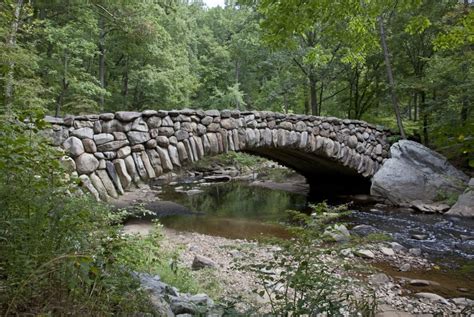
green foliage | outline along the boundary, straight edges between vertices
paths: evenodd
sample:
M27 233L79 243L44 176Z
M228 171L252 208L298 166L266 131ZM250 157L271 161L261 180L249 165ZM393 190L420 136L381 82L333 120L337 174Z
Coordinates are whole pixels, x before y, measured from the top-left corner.
M311 315L319 313L325 313L329 315L339 315L342 308L350 314L362 313L366 316L375 316L376 304L374 297L360 298L350 291L349 285L354 285L347 278L338 274L333 274L334 269L340 263L331 263L324 259L326 254L330 253L331 249L324 248L315 243L315 232L311 230L302 230L297 238L291 240L280 241L281 250L274 253L273 258L263 263L250 264L247 268L256 274L260 281L259 287L253 291L260 296L264 296L270 300L272 315Z
M60 153L56 151L35 131L42 123L24 125L2 121L0 133L0 233L0 282L2 286L0 290L0 310L7 315L12 314L101 315L141 311L147 311L148 304L143 294L138 291L138 285L128 272L114 260L114 251L120 238L117 230L112 224L117 221L117 217L111 215L107 206L100 204L79 193L74 178L72 183L59 164Z

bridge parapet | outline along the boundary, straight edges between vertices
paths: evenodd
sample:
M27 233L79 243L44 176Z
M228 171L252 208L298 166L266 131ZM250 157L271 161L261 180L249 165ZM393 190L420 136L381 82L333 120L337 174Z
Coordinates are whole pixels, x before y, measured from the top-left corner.
M185 109L183 110L104 113L99 115L69 116L62 118L46 118L52 125L51 135L54 145L62 146L72 159L68 160L72 168L77 171L85 187L98 199L107 200L118 195L162 174L199 160L205 156L234 151L244 151L271 158L300 172L306 176L317 176L338 173L366 178L373 176L389 155L389 131L362 121L324 117L258 111L212 110L199 110Z

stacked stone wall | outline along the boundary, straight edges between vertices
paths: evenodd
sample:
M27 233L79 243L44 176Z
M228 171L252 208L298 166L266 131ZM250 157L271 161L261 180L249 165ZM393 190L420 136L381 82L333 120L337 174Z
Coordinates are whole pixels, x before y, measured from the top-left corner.
M69 161L73 170L77 171L84 186L98 199L107 201L111 197L115 198L149 180L207 156L232 151L242 151L263 148L285 148L313 154L336 162L342 166L350 168L365 177L372 177L389 155L388 131L362 121L303 115L289 115L271 112L243 112L227 110L194 110L162 111L149 110L141 112L122 112L60 118L47 117L46 120L52 124L51 135L54 145L61 146L72 159Z

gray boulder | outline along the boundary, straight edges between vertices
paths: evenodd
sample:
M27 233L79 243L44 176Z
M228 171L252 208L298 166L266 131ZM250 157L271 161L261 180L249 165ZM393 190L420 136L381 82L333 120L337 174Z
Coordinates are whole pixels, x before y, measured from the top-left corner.
M200 255L196 255L193 261L192 266L193 269L197 270L205 268L216 268L217 266L217 264L212 260L206 257Z
M391 158L387 160L373 177L372 181L371 194L376 196L380 196L385 198L395 205L409 203L415 200L428 201L434 201L439 200L440 195L460 194L467 185L468 177L463 173L454 167L441 155L416 142L406 140L402 140L392 145L390 150L391 154Z
M65 149L67 153L74 157L78 156L84 153L85 151L82 141L78 138L73 136L66 139L63 144L63 148Z
M474 179L471 179L469 183L469 188L462 194L458 198L457 202L452 207L446 214L449 215L455 216L474 217Z
M75 159L76 167L78 173L81 174L88 174L94 172L99 166L99 162L96 157L92 154L88 153L83 153Z

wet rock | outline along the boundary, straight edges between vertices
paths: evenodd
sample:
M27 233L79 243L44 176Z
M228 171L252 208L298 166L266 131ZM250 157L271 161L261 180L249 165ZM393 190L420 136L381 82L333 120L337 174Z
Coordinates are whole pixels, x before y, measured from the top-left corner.
M421 249L419 248L411 248L407 251L412 255L416 256L420 256L422 253Z
M445 304L449 304L447 300L441 296L433 293L423 292L419 292L421 293L416 293L415 296L419 298L426 299L432 302L439 302Z
M416 200L427 201L434 201L439 195L440 191L446 194L459 194L463 191L468 180L466 175L454 167L441 155L416 142L403 140L393 144L390 150L391 154L391 158L387 160L377 172L372 179L371 194L387 198L391 203L396 204L409 203Z
M367 236L370 234L376 233L380 232L380 230L370 225L361 224L363 225L358 225L352 228L351 231L351 232L360 236Z
M425 286L429 286L430 284L430 282L426 280L418 279L414 279L409 281L409 285L414 286L421 286L419 287Z
M368 259L373 259L375 256L373 252L372 251L363 249L360 249L356 251L353 253L357 256Z
M208 182L227 182L231 180L232 178L231 176L227 175L210 175L212 176L207 176L203 178Z
M198 189L193 189L186 191L186 194L189 196L191 196L203 193L203 191Z
M411 234L411 239L420 240L426 240L428 237L428 235L422 234L413 234L412 236Z
M393 250L398 253L403 252L404 252L408 249L407 248L400 244L396 242L391 242L390 244Z
M453 298L449 300L451 301L457 305L466 306L470 306L474 305L474 300L469 299L467 298L462 297L458 298Z
M192 268L196 270L206 268L215 268L218 266L217 265L213 260L206 257L200 255L196 255L194 258L192 265Z
M474 240L468 240L462 242L456 243L455 247L465 253L470 254L474 254Z
M434 203L424 202L420 200L416 200L412 202L411 203L412 208L421 212L428 213L441 213L448 210L450 208L449 205L441 203Z
M474 190L470 189L468 189L465 193L461 194L458 198L457 202L453 206L446 214L446 215L455 216L470 217L474 217Z

